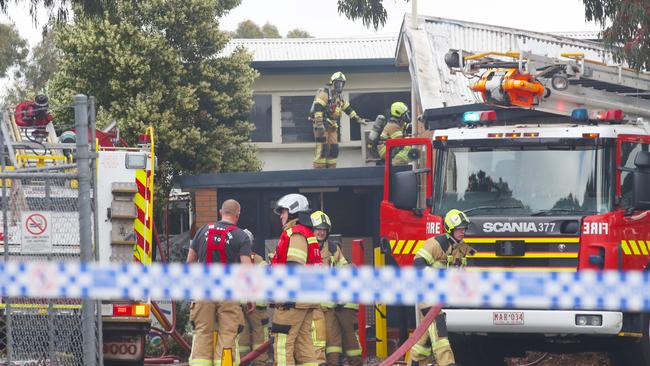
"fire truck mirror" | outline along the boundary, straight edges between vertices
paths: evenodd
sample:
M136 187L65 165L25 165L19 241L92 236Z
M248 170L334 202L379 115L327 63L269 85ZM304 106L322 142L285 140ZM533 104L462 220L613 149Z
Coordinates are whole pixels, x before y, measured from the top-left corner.
M393 202L396 208L409 210L417 207L418 194L417 177L417 173L414 171L403 171L394 173L392 181L392 185L390 188L392 194Z
M650 209L650 185L650 152L646 151L639 151L634 161L636 168L633 172L634 198L633 208L640 210L646 210Z

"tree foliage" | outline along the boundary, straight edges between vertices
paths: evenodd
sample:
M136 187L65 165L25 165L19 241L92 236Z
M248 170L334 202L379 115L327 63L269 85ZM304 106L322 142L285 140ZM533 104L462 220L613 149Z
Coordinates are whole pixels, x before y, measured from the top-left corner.
M650 66L650 5L647 1L629 0L583 0L585 7L585 15L588 20L597 22L603 29L603 39L613 50L618 60L626 61L631 68L648 70Z
M371 25L376 29L386 24L387 13L383 5L383 0L338 0L337 2L338 12L353 20L361 19L364 26L368 27Z
M43 35L43 39L33 48L30 56L18 72L19 75L7 92L6 101L6 105L14 105L25 99L31 98L40 93L47 94L47 83L52 76L58 69L58 64L61 53L54 43L53 31L48 31Z
M297 28L292 30L287 33L286 38L313 38L307 31Z
M0 24L0 78L7 76L7 70L14 65L18 65L24 61L28 53L27 43L23 38L22 39L13 25L5 24Z
M247 39L254 38L264 38L264 34L261 29L256 23L251 20L246 20L239 23L238 26L233 35L233 38L243 38Z
M271 24L267 22L267 23L262 26L261 30L263 34L263 38L282 38L276 26Z
M162 183L162 195L168 194L171 176L179 174L232 171L257 170L260 166L253 146L247 143L252 126L247 120L252 104L252 86L257 74L250 66L251 56L241 48L226 56L220 54L228 40L228 35L218 29L217 18L235 5L237 1L191 0L150 0L146 1L116 0L115 13L97 18L80 17L71 25L59 25L55 33L55 43L63 54L57 71L49 83L50 92L53 102L61 104L69 102L75 93L84 93L97 97L99 124L115 120L126 138L133 144L137 135L150 125L154 127L157 139L156 145L159 168L158 182Z

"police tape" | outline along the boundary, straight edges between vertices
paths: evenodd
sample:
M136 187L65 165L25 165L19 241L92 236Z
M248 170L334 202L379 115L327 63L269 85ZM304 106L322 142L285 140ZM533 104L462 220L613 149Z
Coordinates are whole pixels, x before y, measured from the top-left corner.
M37 262L21 263L7 262L0 264L0 293L4 297L121 299L156 299L238 301L311 302L339 302L397 304L403 305L419 303L443 304L448 307L495 307L539 309L591 309L637 311L650 311L650 272L606 272L584 271L572 273L560 272L512 272L445 270L426 270L410 267L342 267L338 268L294 266L227 266L219 265L153 264L149 267L138 264L83 264L76 262Z

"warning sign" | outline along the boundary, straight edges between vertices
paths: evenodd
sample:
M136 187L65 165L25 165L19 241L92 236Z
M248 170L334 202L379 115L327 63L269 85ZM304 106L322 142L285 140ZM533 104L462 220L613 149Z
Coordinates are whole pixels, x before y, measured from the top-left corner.
M50 212L24 212L22 215L22 231L21 254L41 254L50 253L52 249L51 222L51 217Z

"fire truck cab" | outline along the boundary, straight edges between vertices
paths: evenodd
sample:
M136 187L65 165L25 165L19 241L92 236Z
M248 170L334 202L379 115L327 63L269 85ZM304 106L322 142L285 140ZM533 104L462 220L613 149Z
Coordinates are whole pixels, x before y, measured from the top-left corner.
M456 120L456 127L434 129L432 138L406 138L387 141L387 149L384 198L381 204L381 248L393 256L399 265L410 265L416 252L426 239L443 233L442 217L451 209L462 209L472 220L464 240L477 250L468 260L467 270L508 271L650 270L650 124L643 119L625 120L622 111L600 111L574 110L569 117L506 108L491 111L483 110L460 112L456 109L444 116L445 121ZM596 311L540 309L446 309L448 330L464 341L478 346L476 355L467 355L459 361L465 365L493 360L497 364L507 354L518 350L549 349L573 345L589 349L609 349L615 365L650 365L650 349L649 314ZM409 157L408 165L393 157L405 152ZM620 300L603 298L597 301L602 304Z

